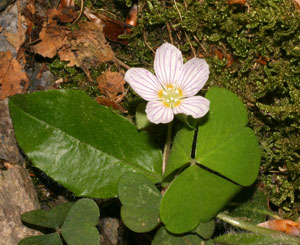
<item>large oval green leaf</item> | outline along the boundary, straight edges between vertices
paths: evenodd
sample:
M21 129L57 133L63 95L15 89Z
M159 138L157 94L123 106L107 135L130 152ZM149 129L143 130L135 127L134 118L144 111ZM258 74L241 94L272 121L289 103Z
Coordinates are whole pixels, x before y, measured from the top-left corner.
M9 104L10 112L15 130L16 137L20 146L35 165L56 181L72 191L75 195L102 198L109 198L117 195L117 184L120 177L127 172L137 172L145 176L154 182L159 182L161 178L161 151L154 146L150 138L144 132L138 132L134 125L124 118L105 107L99 105L81 91L46 91L23 95L16 95L10 98Z
M177 177L175 179L171 184L163 197L160 208L161 219L170 232L178 234L184 233L192 230L201 222L199 221L205 222L209 221L217 215L218 213L235 194L241 190L241 187L219 176L199 167L195 165L188 168Z
M206 98L210 100L210 110L207 121L198 128L198 134L195 160L210 169L215 171L235 182L243 186L249 186L254 182L258 174L261 155L257 139L254 133L250 128L246 127L248 121L245 107L237 96L228 90L220 88L214 88L207 91Z

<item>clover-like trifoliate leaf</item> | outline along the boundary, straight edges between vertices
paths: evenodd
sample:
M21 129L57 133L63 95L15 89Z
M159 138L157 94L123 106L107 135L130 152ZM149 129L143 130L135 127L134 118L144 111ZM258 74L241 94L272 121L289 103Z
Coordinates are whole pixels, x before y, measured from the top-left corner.
M165 176L188 164L192 165L177 176L169 186L162 199L160 210L161 218L166 227L170 232L179 234L190 231L196 227L200 222L206 222L214 218L233 196L241 190L243 186L251 185L257 177L259 168L261 155L257 140L252 130L247 127L247 113L245 107L237 96L225 89L217 88L212 88L207 92L206 96L210 101L210 111L200 122L195 143L196 147L194 160L192 157L193 131L185 129L180 130L175 138L171 152Z
M227 180L196 165L189 167L185 170L177 177L175 179L168 188L161 202L160 211L161 218L167 229L173 233L179 234L191 231L199 225L200 221L207 222L214 218L218 213L228 202L234 195L243 188Z
M70 210L62 227L61 233L68 245L83 245L87 244L92 245L99 245L100 239L98 231L96 227L99 221L99 217L100 213L97 204L93 200L89 199L81 199L75 203Z
M122 220L127 227L136 232L147 232L152 230L158 225L160 221L159 214L159 207L161 198L161 194L154 184L148 179L144 176L139 174L133 173L128 173L120 178L118 189L118 193L120 200L122 204L121 210L121 214Z
M35 210L24 213L21 216L22 221L26 222L27 223L39 226L44 227L56 229L60 228L62 224L63 224L68 213L70 209L74 203L70 202L68 202L59 205L55 207L48 211L44 210Z
M50 245L63 245L63 243L58 233L51 233L53 234L48 234L36 236L28 237L22 240L17 244L19 245L43 245L41 244Z

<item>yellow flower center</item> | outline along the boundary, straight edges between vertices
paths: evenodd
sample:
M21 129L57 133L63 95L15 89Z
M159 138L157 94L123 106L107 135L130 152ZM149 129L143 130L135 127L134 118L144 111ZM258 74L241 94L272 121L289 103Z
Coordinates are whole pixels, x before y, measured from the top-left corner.
M172 108L177 106L180 105L182 96L183 96L182 90L179 88L177 88L172 85L166 85L166 87L158 92L158 97L162 100L163 104L167 107L172 107Z

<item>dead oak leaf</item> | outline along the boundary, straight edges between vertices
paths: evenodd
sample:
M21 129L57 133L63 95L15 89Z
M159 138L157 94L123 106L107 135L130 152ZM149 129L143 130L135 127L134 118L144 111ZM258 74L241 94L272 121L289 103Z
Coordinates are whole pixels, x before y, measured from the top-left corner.
M53 58L56 54L59 49L65 44L67 37L66 38L67 35L70 31L60 26L57 26L56 23L52 23L48 25L44 25L42 30L39 35L41 42L33 46L33 51L38 54L42 55L44 57Z
M29 85L29 80L27 74L24 72L22 72L23 67L19 64L17 60L13 57L10 51L9 50L5 52L0 52L0 100L12 95L21 93L25 92Z
M125 81L122 75L118 72L105 71L105 72L96 79L98 84L98 87L101 93L112 100L118 102L122 100L124 92L124 87Z
M228 4L231 4L229 5L234 4L238 4L242 5L246 4L247 0L228 0Z
M104 96L98 96L96 99L97 102L102 105L113 108L113 109L118 111L122 113L127 113L127 112L121 105L114 101Z
M83 22L78 24L79 26L79 30L75 30L68 35L68 39L65 45L61 49L58 53L62 61L70 61L69 66L76 66L80 67L84 69L88 69L92 67L96 67L100 64L108 61L112 61L114 57L114 53L107 42L102 31L102 27L90 22Z

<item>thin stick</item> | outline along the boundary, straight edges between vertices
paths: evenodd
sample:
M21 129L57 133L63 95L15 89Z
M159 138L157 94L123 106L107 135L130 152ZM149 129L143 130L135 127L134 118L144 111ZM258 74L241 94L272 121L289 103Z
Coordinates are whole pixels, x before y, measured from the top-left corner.
M113 58L113 62L114 62L123 67L127 70L130 69L130 66L129 66L122 61L115 57Z
M80 12L76 19L73 21L72 25L74 25L80 18L83 12L84 3L83 0L81 0Z
M171 44L174 44L173 37L172 36L170 24L167 22L166 21L166 26L168 31L169 37Z
M196 52L194 48L191 43L190 39L185 31L184 32L185 36L190 46L193 53L194 57L196 57ZM183 21L182 16L178 7L177 4L176 0L173 0L174 2L175 7L179 15L181 21ZM184 2L185 3L185 7L186 7L186 3Z
M155 53L155 52L152 48L147 41L146 32L144 31L143 33L144 41L146 45L153 53L154 55Z
M167 162L169 157L171 142L172 125L172 123L171 121L168 125L167 134L166 142L164 148L163 156L162 169L162 174L166 173L165 172L166 166L167 166Z

